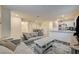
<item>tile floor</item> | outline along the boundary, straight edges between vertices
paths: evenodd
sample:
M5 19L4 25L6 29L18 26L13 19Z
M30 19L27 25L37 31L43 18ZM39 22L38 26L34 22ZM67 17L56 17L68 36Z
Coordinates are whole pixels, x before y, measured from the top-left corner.
M61 44L61 43L54 42L53 46L54 45L52 48L51 48L47 50L46 54L70 54L71 52L71 50L69 46ZM32 44L26 44L31 50L32 52L33 50L34 54L39 54L35 51L34 50L34 43L32 41Z

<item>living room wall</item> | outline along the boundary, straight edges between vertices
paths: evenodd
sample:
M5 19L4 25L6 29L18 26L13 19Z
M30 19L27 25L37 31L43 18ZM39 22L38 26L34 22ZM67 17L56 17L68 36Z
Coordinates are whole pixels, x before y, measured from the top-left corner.
M21 24L21 28L22 34L24 32L28 33L33 32L33 29L40 29L40 27L38 23L27 21L22 21Z
M21 18L20 17L16 17L12 16L11 19L11 36L14 37L20 37L21 35Z
M28 33L29 32L33 32L33 29L43 29L44 33L47 34L47 32L53 30L53 22L52 21L46 22L48 21L43 22L45 21L41 22L38 22L40 21L36 22L24 21L22 21L21 24L22 28L21 26L22 32Z
M11 11L3 6L0 6L0 38L6 38L10 36L10 31L11 33L10 29L11 31L11 23L10 20L11 22L10 16L11 18L10 12Z
M0 39L1 37L1 23L0 25Z
M21 29L22 33L27 32L28 33L29 32L28 25L30 23L22 21L21 24Z
M1 37L1 5L0 7L0 39Z

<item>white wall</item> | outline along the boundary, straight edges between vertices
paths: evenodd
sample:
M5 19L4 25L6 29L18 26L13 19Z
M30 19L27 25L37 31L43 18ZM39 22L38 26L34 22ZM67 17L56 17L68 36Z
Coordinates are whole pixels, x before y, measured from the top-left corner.
M39 23L39 21L37 22L29 22L28 24L29 32L33 32L33 29L40 29L41 27Z
M0 24L1 22L1 5L0 7ZM0 39L1 37L1 23L0 25Z
M29 32L33 32L33 29L37 29L36 28L35 22L29 22L28 26L29 30Z
M13 37L17 37L21 36L21 18L17 17L13 17L12 15L11 20L11 36Z
M53 21L53 30L56 30L57 32L58 28L58 21Z
M53 29L53 22L51 20L49 23L49 30L52 31Z
M0 25L0 39L1 37L1 23Z
M38 22L34 22L24 21L26 22L22 21L21 23L22 27L22 32L32 32L34 28L35 29L42 29L46 32L50 30L53 30L53 22L49 21L51 22L42 22L40 24L38 20Z
M2 37L9 37L10 36L11 28L11 19L10 10L3 7L1 9L1 19L2 23L1 28L1 33Z
M28 23L29 22L21 22L21 27L22 25L21 29L22 33L27 32L28 33L29 32Z

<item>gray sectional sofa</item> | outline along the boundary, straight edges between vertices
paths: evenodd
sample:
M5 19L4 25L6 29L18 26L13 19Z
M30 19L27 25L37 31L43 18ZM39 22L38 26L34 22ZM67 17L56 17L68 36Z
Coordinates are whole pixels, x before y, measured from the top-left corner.
M32 42L39 39L43 38L43 35L38 35L38 32L34 32L30 33L23 33L23 34L22 38L23 42L27 43Z

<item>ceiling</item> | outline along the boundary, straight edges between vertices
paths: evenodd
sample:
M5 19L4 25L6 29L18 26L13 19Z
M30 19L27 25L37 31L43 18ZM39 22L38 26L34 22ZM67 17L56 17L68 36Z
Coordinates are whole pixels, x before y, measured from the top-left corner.
M5 7L11 10L12 11L13 11L18 14L24 17L25 19L30 20L38 20L36 19L41 20L55 20L63 15L66 17L70 18L68 19L72 19L76 16L79 15L79 6L77 5L6 5Z

